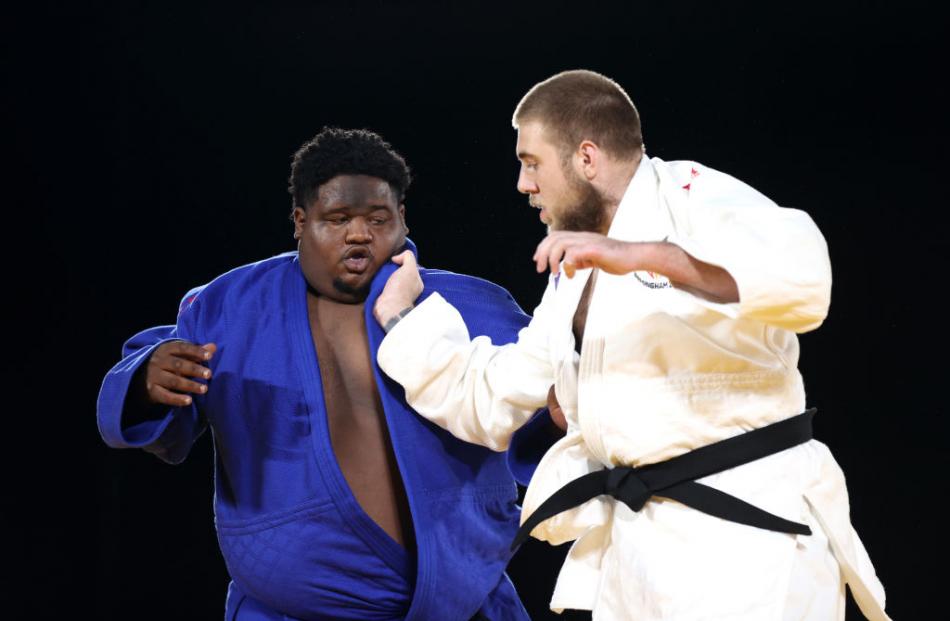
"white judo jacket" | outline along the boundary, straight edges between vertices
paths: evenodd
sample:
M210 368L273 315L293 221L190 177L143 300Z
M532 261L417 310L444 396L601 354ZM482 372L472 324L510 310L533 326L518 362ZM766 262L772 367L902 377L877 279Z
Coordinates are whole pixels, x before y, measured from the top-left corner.
M516 343L497 348L485 336L471 340L459 314L436 293L422 302L389 332L377 353L381 368L406 389L407 400L418 412L462 439L504 451L512 434L544 403L552 383L568 422L567 435L551 447L538 466L525 497L522 521L565 483L604 467L645 466L795 415L806 409L796 333L812 330L824 321L830 301L831 274L826 243L810 217L802 211L781 208L745 183L694 162L668 162L644 156L613 218L608 236L622 241L672 241L696 259L725 268L738 284L740 302L719 304L675 287L660 273L636 272L620 276L600 272L592 292L581 352L576 354L571 322L591 269L550 279L542 300ZM851 525L845 477L825 445L813 441L699 480L786 519L810 525L812 536L787 535L727 521L656 496L637 513L610 496L601 496L539 524L531 535L554 544L575 540L554 588L551 609L593 609L594 619L776 621L788 619L843 619L845 582L868 619L885 621L884 591L862 544Z

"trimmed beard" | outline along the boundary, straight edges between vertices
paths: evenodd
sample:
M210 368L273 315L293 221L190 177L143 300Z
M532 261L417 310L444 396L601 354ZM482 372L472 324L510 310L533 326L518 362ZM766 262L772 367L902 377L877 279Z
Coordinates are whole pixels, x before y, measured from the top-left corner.
M332 282L334 289L339 292L354 298L354 303L363 303L367 298L371 289L372 283L378 272L378 268L362 287L353 287L345 282L339 277L335 277ZM398 240L393 250L389 253L387 262L391 261L392 257L405 249L406 245L406 238L404 233Z
M564 213L553 222L548 230L558 230L582 232L596 232L606 234L606 225L607 213L605 201L602 196L593 185L578 175L568 163L564 167L565 176L574 194L570 201L569 206L565 208Z
M334 278L332 282L333 287L339 292L354 298L353 303L361 303L365 301L368 296L371 287L372 279L362 286L357 288L346 283L340 278Z

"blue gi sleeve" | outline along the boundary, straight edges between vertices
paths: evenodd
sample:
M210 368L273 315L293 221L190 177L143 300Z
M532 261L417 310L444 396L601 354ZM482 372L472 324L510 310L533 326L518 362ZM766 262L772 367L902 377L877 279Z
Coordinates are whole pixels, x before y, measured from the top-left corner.
M543 408L537 411L530 420L513 434L507 453L507 462L509 470L518 484L527 487L541 459L550 447L565 434L554 423L547 408Z
M193 398L191 406L167 409L157 406L147 420L130 425L126 424L123 417L131 382L136 373L158 347L164 343L176 340L200 342L195 333L198 310L197 290L192 290L182 301L177 324L150 328L135 335L124 344L121 361L108 372L103 381L97 403L97 420L100 433L106 444L114 448L139 448L154 454L165 462L176 464L184 460L194 442L208 425L199 410L199 398Z

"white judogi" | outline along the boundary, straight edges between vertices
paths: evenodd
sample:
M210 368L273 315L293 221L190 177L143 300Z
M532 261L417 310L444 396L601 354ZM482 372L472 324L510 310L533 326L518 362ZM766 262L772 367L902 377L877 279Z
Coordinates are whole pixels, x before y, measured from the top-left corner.
M484 336L471 341L459 314L435 293L394 327L379 348L378 361L385 372L405 387L408 401L421 414L463 439L504 451L512 434L544 402L552 382L569 425L567 433L542 459L527 491L522 520L565 483L603 467L638 466L666 460L694 449L801 413L806 408L795 333L811 330L823 323L830 300L831 273L825 241L807 213L781 208L737 179L692 162L667 162L644 156L616 212L608 237L629 241L671 241L699 260L726 268L738 285L740 302L720 305L671 286L665 276L644 272L616 276L600 272L592 292L581 354L575 353L572 319L591 270L580 270L572 279L552 277L533 318L514 344L496 348ZM639 513L604 495L542 523L531 534L554 544L576 540L562 568L550 605L552 609L592 609L594 619L759 621L843 619L845 582L868 619L885 621L884 591L851 523L844 476L825 445L816 440L700 480L774 514L812 527L811 537L777 533L719 519L673 501L653 498Z

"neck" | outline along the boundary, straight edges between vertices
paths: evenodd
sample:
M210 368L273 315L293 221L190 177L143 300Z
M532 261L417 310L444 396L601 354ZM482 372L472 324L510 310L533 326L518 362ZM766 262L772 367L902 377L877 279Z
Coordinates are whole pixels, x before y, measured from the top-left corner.
M318 305L324 307L343 307L353 309L358 312L362 312L362 309L365 303L365 299L347 299L345 294L338 293L332 296L321 293L307 283L307 298L309 304Z
M619 161L612 164L610 172L601 189L605 200L605 206L607 214L606 225L608 229L618 209L626 190L636 173L643 157L642 153L633 160Z

